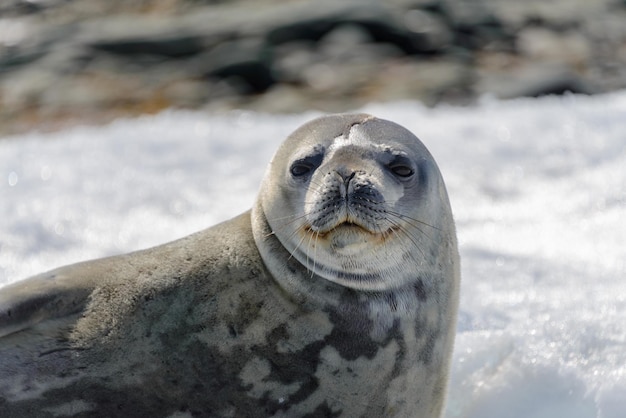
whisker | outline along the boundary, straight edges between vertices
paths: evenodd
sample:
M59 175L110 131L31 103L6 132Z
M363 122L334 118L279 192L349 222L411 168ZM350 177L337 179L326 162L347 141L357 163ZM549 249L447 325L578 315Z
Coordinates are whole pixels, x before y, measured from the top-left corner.
M315 257L313 257L313 268L311 268L310 264L309 255L312 249L311 242L314 238L314 234L310 234L309 237L308 243L309 251L307 251L307 266L306 266L310 273L310 277L313 278L314 274L315 264Z
M317 270L316 269L317 251L318 250L319 242L318 243L319 235L319 231L316 231L315 238L315 243L314 260L313 269L311 272L312 273L311 278L313 278L313 270Z
M441 231L442 229L415 218L409 216L398 212L388 210L387 213L394 215L399 218L412 221L417 223L421 225L427 226L434 229Z
M271 222L278 221L289 219L294 219L294 220L302 217L306 215L303 215L293 214L287 216L272 218L267 220Z
M275 228L275 230L280 231L287 228L287 227L291 226L296 222L300 220L304 219L309 215L305 214L302 214L304 215L293 215L293 219L289 220L289 222L286 222L281 225L277 228ZM291 218L289 217L284 217L280 218L273 218L271 222L285 220Z
M288 260L292 260L290 259L292 258L294 253L299 249L306 237L307 236L303 236L298 243L294 249L293 252L291 252L289 257Z
M419 240L409 232L404 229L405 228L398 227L397 231L398 231L409 240L420 253L421 253L422 257L425 257L425 254L423 250L419 244Z
M393 212L388 212L389 216L394 217L401 220L405 222L427 237L432 241L435 241L435 239L421 228L422 224L420 223L415 224L417 223L410 222L405 219L400 215Z
M389 258L390 255L389 250L387 243L387 239L390 235L391 237L391 232L388 230L383 230L382 227L377 225L378 230L380 235L382 235L383 239L383 244L386 257Z

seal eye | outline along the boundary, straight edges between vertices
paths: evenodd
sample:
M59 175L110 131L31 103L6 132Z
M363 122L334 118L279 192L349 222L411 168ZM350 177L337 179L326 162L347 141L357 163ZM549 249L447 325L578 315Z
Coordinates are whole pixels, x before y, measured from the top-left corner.
M399 177L407 178L413 175L414 171L411 167L402 165L397 165L399 166L394 166L390 167L392 173Z
M308 175L318 167L321 163L323 159L323 153L317 153L316 154L308 156L304 158L294 161L290 167L290 171L291 175L295 178L300 178L304 177Z
M302 177L306 175L312 171L312 167L310 165L300 162L296 162L291 166L290 171L293 177Z
M401 178L406 179L412 176L415 172L410 162L407 158L401 157L396 157L388 166L389 170L396 176Z

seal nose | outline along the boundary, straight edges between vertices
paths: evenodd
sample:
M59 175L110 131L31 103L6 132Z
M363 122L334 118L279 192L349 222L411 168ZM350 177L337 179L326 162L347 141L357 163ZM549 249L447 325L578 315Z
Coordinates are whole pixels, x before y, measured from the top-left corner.
M344 192L346 196L349 192L350 182L355 176L356 175L356 171L350 169L344 168L341 169L335 170L335 174L336 172L342 180L344 186L342 196Z
M344 184L347 185L355 176L357 171L345 168L342 168L334 171L342 178Z
M340 174L344 180L344 184L347 186L350 181L355 177L356 173L355 170L348 175L342 175Z

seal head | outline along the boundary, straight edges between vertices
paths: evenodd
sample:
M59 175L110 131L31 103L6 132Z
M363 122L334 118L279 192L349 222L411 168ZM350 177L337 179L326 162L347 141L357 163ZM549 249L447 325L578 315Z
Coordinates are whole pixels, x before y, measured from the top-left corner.
M309 272L308 282L315 276L352 289L381 291L400 288L425 275L442 264L453 262L440 247L454 244L454 228L444 185L433 158L423 144L411 133L399 125L367 115L337 115L319 118L299 128L281 145L268 169L257 204L253 211L253 220L259 227L255 228L257 245L270 270L280 268L271 255L272 239L278 240L281 246ZM273 274L282 277L286 274Z

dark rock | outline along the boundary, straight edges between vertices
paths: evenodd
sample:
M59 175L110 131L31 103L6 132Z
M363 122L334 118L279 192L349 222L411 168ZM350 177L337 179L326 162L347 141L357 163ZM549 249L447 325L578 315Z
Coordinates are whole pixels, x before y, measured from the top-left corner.
M166 35L165 36L138 38L121 39L116 41L97 41L88 46L94 49L115 54L132 56L138 54L155 55L173 58L187 57L201 52L204 48L202 41L198 36L188 35L170 36Z
M7 48L0 56L0 72L10 70L11 68L31 64L47 54L46 48L36 48Z
M0 6L0 15L5 16L26 15L39 12L45 8L46 6L45 2L38 2L22 0L4 0Z
M274 78L270 68L270 52L262 40L258 39L242 39L222 43L196 59L196 65L206 67L205 75L216 79L229 79L241 94L261 93L268 89L274 82Z
M546 77L540 82L529 86L524 90L522 90L520 96L525 97L538 97L548 95L562 95L566 93L583 94L591 95L598 92L597 89L592 87L586 82L577 76L569 74L565 74L561 75L557 75L551 79Z
M236 86L236 91L240 94L252 94L265 92L274 82L271 71L265 66L257 62L243 62L233 65L224 67L210 74L215 78L227 80L231 85Z

